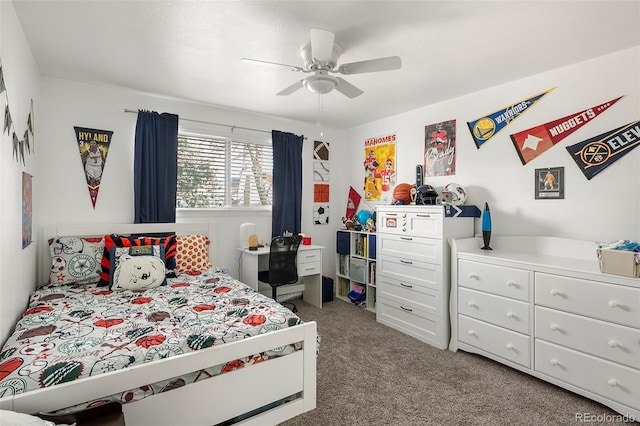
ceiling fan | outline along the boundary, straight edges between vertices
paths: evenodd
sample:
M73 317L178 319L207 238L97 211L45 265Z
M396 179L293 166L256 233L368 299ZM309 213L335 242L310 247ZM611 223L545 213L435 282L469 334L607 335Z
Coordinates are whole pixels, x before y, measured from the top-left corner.
M291 94L303 87L314 93L322 95L330 92L335 89L351 99L360 95L364 92L341 77L333 77L330 73L348 75L399 69L401 65L400 57L394 56L343 64L336 68L338 59L342 52L341 46L334 43L335 33L320 29L310 29L310 42L304 45L300 50L300 54L304 62L304 67L246 58L242 58L241 61L249 61L287 67L292 71L313 74L297 81L276 94L280 96Z

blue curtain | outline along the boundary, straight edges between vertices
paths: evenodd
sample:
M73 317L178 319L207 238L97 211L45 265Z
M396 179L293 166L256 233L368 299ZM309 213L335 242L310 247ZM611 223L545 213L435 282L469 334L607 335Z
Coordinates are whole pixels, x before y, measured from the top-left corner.
M272 218L272 237L282 235L286 231L296 234L301 232L302 188L302 147L304 137L289 133L272 130L273 167L273 195Z
M134 173L135 216L134 223L168 223L175 222L176 214L177 166L178 116L173 114L152 112L139 110L137 120L135 138Z

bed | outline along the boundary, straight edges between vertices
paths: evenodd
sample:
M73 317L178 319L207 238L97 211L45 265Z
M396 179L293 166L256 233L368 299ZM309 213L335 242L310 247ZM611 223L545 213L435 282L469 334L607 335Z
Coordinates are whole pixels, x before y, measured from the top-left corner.
M111 289L95 283L79 285L72 282L37 290L16 328L18 336L10 336L0 357L0 409L25 413L48 412L84 406L120 397L128 425L211 425L236 421L246 424L275 424L316 408L316 376L317 334L315 322L303 322L287 309L211 265L208 269L181 271L167 277L166 284L140 289L118 288L128 280L113 280ZM214 224L200 223L97 225L60 226L46 232L44 236L98 238L107 235L154 235L160 232L173 232L178 236L204 235L214 241ZM94 359L103 352L124 359L133 358L147 362L132 362L123 369L115 369L112 363ZM126 271L134 250L128 250L117 260L112 249L111 260L118 271ZM35 359L45 363L48 357L64 363L56 369L39 367ZM98 337L84 332L83 317L89 318ZM27 329L37 323L46 323L49 328L37 333ZM80 340L63 343L62 334L82 335ZM125 304L145 305L134 312L123 312ZM180 331L173 327L177 323L190 324L190 331ZM215 243L208 246L208 259L215 259ZM85 364L77 362L80 352L92 359ZM171 350L164 344L170 340L179 350ZM59 352L47 353L53 345ZM189 299L187 289L195 291ZM53 317L62 323L51 323ZM19 341L28 343L18 348ZM153 316L161 311L164 316Z

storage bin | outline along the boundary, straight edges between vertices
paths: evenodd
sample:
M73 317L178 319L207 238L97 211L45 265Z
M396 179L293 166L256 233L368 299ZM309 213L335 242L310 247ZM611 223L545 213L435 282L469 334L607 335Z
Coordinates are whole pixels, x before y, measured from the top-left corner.
M350 255L350 232L337 232L336 243L336 252L339 254Z
M322 302L325 303L333 301L334 283L333 279L327 276L323 276L322 279Z
M600 268L601 272L611 274L624 276L634 278L640 278L640 253L631 251L621 250L597 249Z
M368 256L371 260L376 258L376 235L369 234L368 239L368 251L369 251Z
M350 261L350 279L358 282L365 283L367 262L365 259L351 258Z

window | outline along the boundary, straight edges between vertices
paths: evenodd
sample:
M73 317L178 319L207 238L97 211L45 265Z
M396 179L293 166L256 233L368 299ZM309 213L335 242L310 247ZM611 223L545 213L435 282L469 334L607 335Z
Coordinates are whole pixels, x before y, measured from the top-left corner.
M259 207L272 205L273 162L272 149L270 142L243 141L231 138L185 134L178 135L178 163L177 208Z

